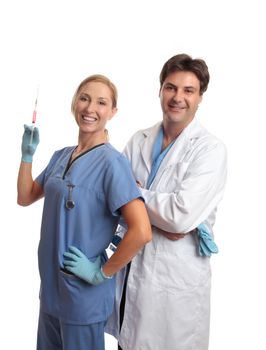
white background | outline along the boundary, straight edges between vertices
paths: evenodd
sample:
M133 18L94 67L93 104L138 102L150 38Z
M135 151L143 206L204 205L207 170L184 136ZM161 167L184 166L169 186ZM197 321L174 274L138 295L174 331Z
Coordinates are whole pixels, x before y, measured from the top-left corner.
M221 252L212 258L213 276L210 350L253 349L265 349L265 266L265 173L265 77L265 14L262 1L212 0L197 0L183 1L159 0L110 1L10 0L0 4L0 55L1 167L1 289L0 308L1 328L0 349L35 349L35 344L38 310L39 277L37 267L37 254L42 206L42 201L26 209L16 205L16 180L20 157L20 146L24 123L30 124L38 83L40 87L37 121L41 136L41 141L34 159L34 177L38 174L48 162L54 150L69 145L77 144L77 128L70 112L70 104L73 93L80 81L90 74L99 73L107 75L117 85L119 92L119 112L108 125L112 144L121 150L131 135L138 129L152 125L162 117L158 97L160 71L165 61L175 54L184 52L206 60L211 74L211 81L198 112L198 117L206 127L224 141L228 149L229 159L229 174L225 197L219 208L215 228L216 240ZM116 349L116 342L107 336L106 350Z

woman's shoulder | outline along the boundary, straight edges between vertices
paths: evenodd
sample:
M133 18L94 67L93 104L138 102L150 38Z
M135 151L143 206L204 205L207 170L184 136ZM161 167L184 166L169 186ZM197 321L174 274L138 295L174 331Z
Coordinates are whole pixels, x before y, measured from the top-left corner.
M53 153L50 159L50 164L54 164L57 161L63 158L67 157L71 156L70 155L73 151L75 147L76 146L69 146L57 150Z
M116 149L113 145L109 143L105 143L104 152L110 156L117 157L123 156L122 155L122 153Z
M113 164L118 162L127 163L129 164L127 159L123 153L119 151L113 146L109 143L106 143L104 148L104 152L106 156L106 161Z
M76 146L68 146L64 147L55 151L54 154L55 155L59 156L61 155L68 154L72 152L73 152L73 151Z

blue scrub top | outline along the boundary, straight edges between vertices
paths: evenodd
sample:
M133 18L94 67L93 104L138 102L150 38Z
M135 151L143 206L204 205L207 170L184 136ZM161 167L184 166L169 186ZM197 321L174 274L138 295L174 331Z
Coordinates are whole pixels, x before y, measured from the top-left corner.
M35 180L43 187L45 196L40 239L38 253L41 282L40 296L41 310L60 319L64 322L74 324L87 324L99 322L107 319L113 310L115 287L115 277L97 286L91 285L75 276L62 271L63 265L63 253L72 245L80 249L88 258L92 259L101 254L103 263L107 260L106 249L111 241L116 230L120 215L119 208L137 198L141 198L141 194L133 177L128 160L108 143L97 146L78 157L70 164L71 155L75 147L68 147L54 153L46 169ZM72 209L66 209L66 202L69 197L69 185L73 185L72 198L76 206Z

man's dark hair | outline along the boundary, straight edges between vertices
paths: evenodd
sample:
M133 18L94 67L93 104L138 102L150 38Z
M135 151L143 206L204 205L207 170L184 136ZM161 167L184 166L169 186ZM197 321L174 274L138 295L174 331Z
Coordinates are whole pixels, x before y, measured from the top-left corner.
M189 55L185 54L178 54L169 59L164 65L160 74L160 87L161 89L165 80L171 73L179 71L186 71L194 73L197 77L200 83L200 95L202 95L207 89L210 78L208 68L204 60L200 59L193 59Z

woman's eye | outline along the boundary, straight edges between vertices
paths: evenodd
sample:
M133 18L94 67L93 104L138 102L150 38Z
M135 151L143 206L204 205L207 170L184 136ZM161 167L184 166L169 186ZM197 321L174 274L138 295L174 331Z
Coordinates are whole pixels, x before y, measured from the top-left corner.
M82 95L79 99L81 100L79 101L87 101L87 98L83 96Z

